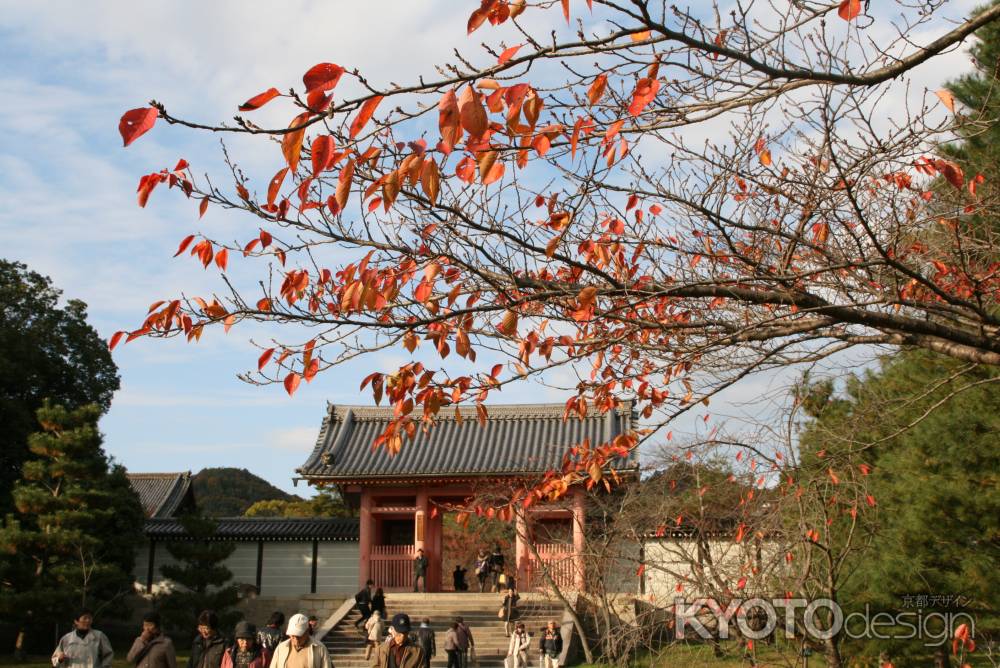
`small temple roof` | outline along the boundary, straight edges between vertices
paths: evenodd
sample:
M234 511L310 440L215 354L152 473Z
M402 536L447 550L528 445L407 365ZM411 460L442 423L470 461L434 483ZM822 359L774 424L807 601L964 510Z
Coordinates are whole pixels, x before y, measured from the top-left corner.
M359 522L357 518L251 518L241 517L216 519L216 529L210 540L227 541L251 541L255 540L278 541L304 541L308 540L331 541L357 541L359 536ZM143 528L147 538L154 540L184 540L190 538L181 521L177 519L148 519Z
M185 505L185 501L192 502L188 497L191 493L191 471L172 473L127 473L132 488L138 496L147 518L170 518Z
M560 467L566 449L588 438L594 446L632 429L635 418L631 403L623 403L617 410L602 414L595 412L582 419L572 416L564 421L564 404L532 404L486 405L489 417L484 427L478 422L475 406L461 406L462 421L456 419L454 407L443 409L428 432L419 427L413 441L406 441L398 454L391 456L385 448L372 449L372 445L394 415L393 408L362 406L329 405L313 452L297 471L305 480L339 482L356 480L491 476L509 477L542 473ZM636 468L637 461L634 455L617 463L616 468Z

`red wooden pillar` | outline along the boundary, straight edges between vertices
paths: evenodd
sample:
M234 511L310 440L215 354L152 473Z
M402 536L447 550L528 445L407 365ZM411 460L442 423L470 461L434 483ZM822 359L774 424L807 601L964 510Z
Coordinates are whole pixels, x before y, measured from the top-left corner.
M533 586L529 579L529 562L530 558L527 546L527 542L530 538L527 516L528 511L524 509L519 509L516 515L516 524L515 531L516 535L515 548L515 554L516 576L517 585L520 590L526 591Z
M585 490L581 487L577 487L574 492L573 499L573 543L574 585L579 591L583 591L585 583L585 566L584 562L585 542L584 538L585 522Z
M364 487L361 492L361 497L359 515L359 542L360 554L359 583L360 587L364 587L367 580L371 578L371 555L374 538L374 519L372 513L372 498L368 489Z
M426 487L422 486L418 488L416 499L416 509L414 515L414 557L416 557L417 550L424 550L424 554L428 559L428 575L434 570L436 555L430 554L427 545L429 542L427 533L428 509L428 493ZM426 578L423 584L424 589L430 590L429 584Z

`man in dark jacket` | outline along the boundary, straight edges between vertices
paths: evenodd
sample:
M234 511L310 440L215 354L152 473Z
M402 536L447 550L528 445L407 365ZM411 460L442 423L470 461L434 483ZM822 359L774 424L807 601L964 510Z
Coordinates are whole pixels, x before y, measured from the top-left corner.
M134 642L126 657L128 662L139 668L177 668L176 656L171 639L162 634L159 614L155 612L148 612L143 618L141 635Z
M436 655L436 645L435 634L433 630L430 626L430 618L424 618L416 633L417 641L423 652L423 664L424 668L430 668L431 659Z
M426 575L428 567L428 560L424 553L423 549L418 549L416 557L414 559L414 593L419 591L418 585L422 582L424 592L426 592Z
M559 663L563 647L563 643L560 630L556 625L555 621L550 620L543 632L540 641L541 659L541 664L542 668L559 668Z
M380 644L376 647L370 664L372 668L422 668L425 664L422 647L411 642L409 635L411 630L410 619L405 613L399 613L392 618L390 629L390 641Z
M372 601L372 589L374 585L374 581L370 579L366 581L366 587L355 595L355 605L361 615L360 619L355 622L355 627L360 630L364 629L366 621L371 617L372 611L371 607Z
M193 642L187 668L220 668L226 644L218 630L218 617L212 610L203 610L198 618L198 633Z

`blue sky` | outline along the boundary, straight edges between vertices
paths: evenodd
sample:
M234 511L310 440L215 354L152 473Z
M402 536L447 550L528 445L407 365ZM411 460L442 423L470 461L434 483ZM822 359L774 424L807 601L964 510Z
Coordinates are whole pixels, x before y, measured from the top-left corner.
M197 172L221 173L221 152L213 137L160 125L125 151L116 125L122 113L155 98L178 116L214 121L230 118L240 102L272 85L282 90L300 85L302 72L319 61L360 68L373 82L406 81L446 60L456 44L472 54L483 39L495 44L508 35L502 29L465 38L465 21L476 3L451 0L404 2L393 0L306 2L19 2L0 0L0 202L0 254L50 276L66 295L87 301L93 324L103 336L137 325L151 301L181 293L208 295L220 286L218 274L186 258L171 259L180 238L210 226L211 234L235 236L248 221L213 209L200 224L193 204L159 189L144 210L135 205L135 187L140 175L187 159ZM247 339L266 340L269 331L235 329L228 335L212 330L197 344L139 341L115 350L123 384L102 424L108 451L133 471L198 470L207 466L244 466L284 489L308 495L309 489L291 487L291 476L313 445L326 402L359 403L358 382L372 369L388 370L405 358L390 353L321 375L290 399L280 386L252 387L235 377L254 366L258 350ZM954 52L917 75L917 89L939 87L941 78L967 68L965 55ZM776 380L750 380L714 411L738 415L744 402L759 398ZM263 153L260 142L231 142L247 170L274 170L274 155ZM563 401L568 395L556 389L529 385L504 391L503 401ZM256 121L281 121L264 109ZM554 11L545 19L560 20Z

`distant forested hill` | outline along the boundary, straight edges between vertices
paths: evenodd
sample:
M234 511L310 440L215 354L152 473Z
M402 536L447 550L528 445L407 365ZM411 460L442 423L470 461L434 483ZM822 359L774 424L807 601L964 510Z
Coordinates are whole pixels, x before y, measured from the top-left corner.
M205 468L193 476L193 485L196 502L205 515L215 517L235 517L242 516L248 507L259 501L273 500L292 501L302 500L299 497L286 493L245 469L235 468Z

